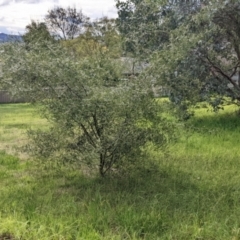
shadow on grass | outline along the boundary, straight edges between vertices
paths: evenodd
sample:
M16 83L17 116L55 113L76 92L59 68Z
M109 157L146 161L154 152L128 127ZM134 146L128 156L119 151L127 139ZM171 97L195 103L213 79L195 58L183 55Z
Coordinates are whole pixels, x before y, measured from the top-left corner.
M83 218L85 223L90 226L102 237L112 234L117 234L125 239L140 238L155 239L165 233L171 226L175 211L186 212L198 211L198 207L195 201L200 201L196 197L198 189L189 179L188 174L166 170L161 170L156 165L149 169L139 168L128 174L112 174L104 178L98 177L87 177L77 172L66 171L55 175L45 173L32 178L22 175L20 179L16 180L12 179L12 184L16 186L8 189L0 201L0 205L5 211L2 216L6 216L13 211L19 214L29 222L29 229L31 229L31 224L41 220L48 221L48 224L56 224L56 219L64 219L66 226L73 221L78 224L79 219ZM11 184L9 180L7 184ZM131 237L123 235L126 234Z
M231 131L236 131L236 129L240 130L240 116L239 112L229 113L225 112L227 113L216 113L212 115L200 117L195 117L190 120L189 123L195 127L193 128L206 129L224 130Z
M146 196L145 200L149 199L151 201L153 195L164 193L165 195L169 192L176 191L176 193L180 193L186 189L197 190L197 187L193 184L191 182L187 173L176 172L176 171L169 169L160 169L157 165L154 169L138 168L132 171L136 172L126 173L121 175L121 173L114 173L110 175L103 178L98 176L94 178L85 178L84 176L80 176L76 175L67 177L67 182L65 187L74 187L76 191L80 191L83 189L91 189L94 193L98 188L102 194L117 193L124 193L135 196L140 194L141 195Z
M17 130L22 129L29 129L29 124L27 123L23 123L21 124L8 124L3 128L7 129L11 129L14 128L12 129L16 128Z
M176 169L167 167L163 168L153 164L148 168L137 167L128 173L115 173L103 178L96 176L88 177L83 175L76 171L66 170L62 172L49 174L49 173L40 174L31 178L26 177L22 179L22 186L8 190L7 195L3 195L2 202L6 207L14 203L16 207L7 211L3 216L10 211L19 212L29 223L28 228L35 224L32 228L37 229L36 222L41 225L46 223L54 229L54 225L61 224L64 226L72 226L71 229L66 228L66 232L61 234L70 234L73 239L77 239L77 230L80 226L86 226L86 232L95 231L100 237L95 239L108 239L107 236L114 235L120 236L118 239L197 239L194 234L196 234L195 227L188 232L180 231L181 227L194 225L198 228L203 228L205 223L211 224L210 219L206 220L210 215L214 223L217 218L219 222L223 221L226 227L225 217L231 214L231 209L240 195L238 195L230 202L224 193L227 192L227 189L217 189L203 188L197 181L193 182L190 173L183 172ZM234 225L234 218L229 225L229 229ZM173 238L167 238L168 234Z
M4 234L0 234L0 240L14 240L15 238L9 233L2 233Z

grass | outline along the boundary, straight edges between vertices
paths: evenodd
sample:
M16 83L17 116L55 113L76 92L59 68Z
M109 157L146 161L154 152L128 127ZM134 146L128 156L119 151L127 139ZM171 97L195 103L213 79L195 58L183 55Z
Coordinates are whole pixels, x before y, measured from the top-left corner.
M45 169L43 165L39 166L30 161L17 156L16 152L12 150L23 138L26 142L25 130L29 127L46 126L46 122L37 115L33 107L25 104L0 105L0 143L2 151L0 153L0 240L4 235L10 239L65 239L120 239L184 239L210 239L228 239L235 240L240 239L240 154L239 150L240 132L240 116L236 114L233 106L226 106L225 110L215 114L202 108L198 109L194 118L189 121L190 130L183 132L178 142L169 147L169 154L165 156L156 150L148 149L148 157L149 165L145 168L139 168L123 176L102 178L95 176L86 176L77 169L62 168L57 171Z
M21 146L28 140L25 133L27 129L32 128L42 127L46 125L46 121L37 116L36 109L31 107L27 104L0 104L0 150L4 150L8 153L17 154L16 148Z

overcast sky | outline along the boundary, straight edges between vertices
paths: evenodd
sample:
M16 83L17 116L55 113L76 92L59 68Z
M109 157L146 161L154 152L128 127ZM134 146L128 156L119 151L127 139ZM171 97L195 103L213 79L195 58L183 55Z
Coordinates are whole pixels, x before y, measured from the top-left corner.
M99 18L103 16L113 17L117 17L117 12L115 6L115 0L0 0L0 32L11 34L24 33L25 26L31 22L31 20L41 20L50 8L51 10L54 6L69 7L75 7L82 10L84 14L93 19Z

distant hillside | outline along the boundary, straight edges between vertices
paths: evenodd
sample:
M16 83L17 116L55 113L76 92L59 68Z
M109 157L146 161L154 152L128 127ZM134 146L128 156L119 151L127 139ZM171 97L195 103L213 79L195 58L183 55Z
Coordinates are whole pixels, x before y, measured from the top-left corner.
M22 37L18 35L9 35L4 33L0 33L0 43L5 42L17 41L21 41L22 39Z

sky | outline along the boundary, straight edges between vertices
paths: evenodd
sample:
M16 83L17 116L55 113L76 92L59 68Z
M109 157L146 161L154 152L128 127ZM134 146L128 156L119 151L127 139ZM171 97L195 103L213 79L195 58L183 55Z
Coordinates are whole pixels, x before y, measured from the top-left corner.
M92 19L96 19L104 16L113 17L117 17L117 12L115 6L115 0L0 0L0 33L15 34L23 34L25 30L26 25L28 25L32 20L41 21L44 17L48 11L56 6L65 7L76 7L77 9L81 9L83 13Z

